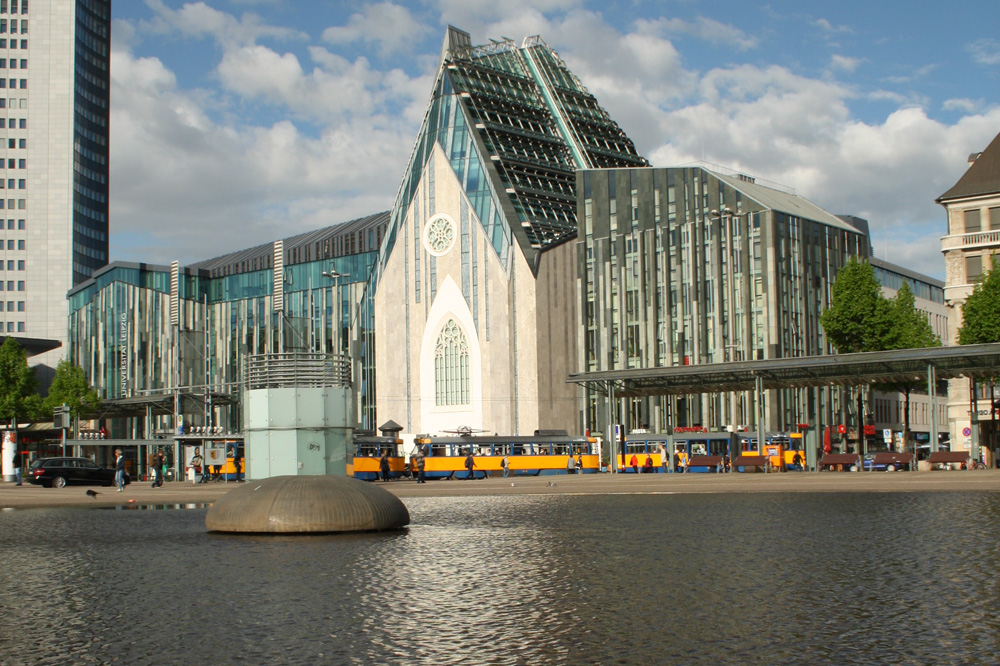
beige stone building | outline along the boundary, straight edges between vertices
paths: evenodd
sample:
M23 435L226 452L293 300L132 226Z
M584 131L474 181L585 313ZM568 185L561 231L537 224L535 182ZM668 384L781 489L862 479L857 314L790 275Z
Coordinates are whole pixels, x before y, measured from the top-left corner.
M962 324L962 305L985 270L989 270L991 259L1000 249L1000 135L997 135L983 152L969 155L970 166L956 184L935 200L947 210L947 233L942 239L942 249L946 265L945 300L950 309L947 344L958 344L958 331ZM948 418L953 449L970 449L973 443L969 380L959 379L949 382ZM989 417L989 398L981 395L978 406L979 418Z

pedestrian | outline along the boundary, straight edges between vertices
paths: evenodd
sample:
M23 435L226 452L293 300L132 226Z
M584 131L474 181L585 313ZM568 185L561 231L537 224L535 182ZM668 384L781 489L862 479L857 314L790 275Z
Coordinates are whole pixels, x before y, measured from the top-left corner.
M631 458L629 463L632 468L634 474L638 474L638 461L637 457L634 453Z
M683 470L681 464L681 456L679 450L675 449L674 458L674 469L675 473L681 473Z
M802 458L799 452L797 450L793 457L792 461L794 468L798 471L802 471Z
M387 482L390 478L390 469L387 450L383 450L379 461L379 465L382 481Z
M22 455L19 450L15 450L12 463L14 467L16 484L18 486L22 486L22 468L23 464Z
M643 472L648 474L653 472L653 462L651 456L647 454L643 467L644 467Z
M465 460L465 466L468 472L468 479L472 480L475 479L475 475L474 471L475 467L475 461L472 452L470 450Z
M233 461L235 472L236 482L241 482L241 467L242 457L239 450L238 446L233 446Z
M195 447L193 456L191 460L191 466L194 472L193 483L199 483L203 480L204 476L202 473L204 461L200 453L200 448Z
M415 461L417 472L417 483L425 483L425 455L419 448L415 456Z
M683 451L680 455L680 466L679 470L681 473L685 473L687 469L688 461L687 453Z
M666 446L665 444L661 444L660 447L661 465L663 473L667 473L669 470L669 458Z
M117 492L122 492L124 489L125 459L120 449L116 449L115 454L116 458L115 463L115 481L117 488Z
M510 468L509 470L510 463L508 455L504 453L501 463L502 470L503 474L502 473L503 478L509 478Z
M578 475L582 473L583 464L582 457L582 453L578 453L575 464L575 470Z
M158 480L161 473L161 466L160 457L158 452L151 453L151 476L150 480L152 489L158 488Z

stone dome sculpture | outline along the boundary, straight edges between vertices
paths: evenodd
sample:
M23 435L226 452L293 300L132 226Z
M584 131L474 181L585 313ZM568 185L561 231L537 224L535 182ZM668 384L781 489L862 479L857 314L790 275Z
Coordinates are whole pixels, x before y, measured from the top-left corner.
M356 479L337 476L280 476L261 480L250 480L240 487L219 498L208 510L205 523L208 530L217 532L290 534L299 533L329 533L392 530L401 528L409 523L409 514L403 502L384 489Z

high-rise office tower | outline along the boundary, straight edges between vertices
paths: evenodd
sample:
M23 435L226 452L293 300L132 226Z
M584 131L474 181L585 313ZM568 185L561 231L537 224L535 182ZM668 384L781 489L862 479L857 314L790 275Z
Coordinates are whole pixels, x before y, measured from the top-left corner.
M0 135L5 140L0 198L0 218L3 222L2 311L0 315L4 335L65 341L67 333L67 291L108 263L108 235L110 55L111 0L0 0ZM52 369L66 353L65 347L32 358L40 377L46 384Z

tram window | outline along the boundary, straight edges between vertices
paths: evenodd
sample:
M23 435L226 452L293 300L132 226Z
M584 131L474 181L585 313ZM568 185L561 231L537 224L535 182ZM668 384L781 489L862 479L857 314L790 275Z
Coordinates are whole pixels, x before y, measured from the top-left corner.
M690 448L690 455L707 455L707 448L705 442L692 442Z

